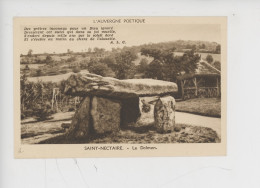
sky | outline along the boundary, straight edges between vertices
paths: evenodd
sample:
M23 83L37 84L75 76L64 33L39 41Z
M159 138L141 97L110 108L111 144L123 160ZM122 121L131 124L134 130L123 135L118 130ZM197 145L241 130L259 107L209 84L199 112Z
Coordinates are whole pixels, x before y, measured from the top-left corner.
M110 41L69 41L61 42L63 41L53 42L45 42L35 41L23 42L23 39L21 39L22 44L21 53L23 54L27 54L28 50L32 49L34 54L41 53L62 53L67 52L67 48L75 52L80 52L88 50L88 48L92 48L96 47L100 48L104 48L109 51L112 48L145 44L152 43L165 42L179 40L197 40L213 42L221 43L221 28L219 24L139 24L141 25L135 24L128 25L124 24L125 25L114 25L113 30L117 31L114 35L117 41L121 42L125 40L126 44L110 44ZM91 24L86 26L92 26ZM23 32L23 30L20 31Z

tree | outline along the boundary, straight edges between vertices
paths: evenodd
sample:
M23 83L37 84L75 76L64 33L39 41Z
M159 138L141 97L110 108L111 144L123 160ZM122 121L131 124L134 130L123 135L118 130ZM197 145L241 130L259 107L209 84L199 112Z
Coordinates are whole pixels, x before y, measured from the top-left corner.
M129 50L126 50L121 52L117 54L116 53L115 60L116 64L115 65L115 70L116 78L120 79L124 79L131 78L134 76L135 70L135 65L133 62L137 57L137 56L134 52Z
M140 61L140 63L137 67L137 71L140 73L145 73L146 69L147 71L148 65L148 60L146 58L142 58Z
M196 51L197 48L195 44L191 46L191 49L195 51Z
M205 49L206 47L207 46L203 43L199 45L198 48L201 49Z
M88 48L88 52L91 53L92 51L92 49L90 48Z
M30 70L29 66L27 65L29 64L27 64L24 69L25 70Z
M215 61L213 64L213 66L219 70L221 70L221 62L219 61Z
M30 57L32 56L32 54L33 50L31 49L30 48L27 55Z
M52 57L49 55L47 55L45 61L46 64L51 64L53 61Z
M97 74L103 76L107 76L111 75L112 70L105 64L101 63L95 63L97 64L92 64L91 67L90 65L88 69L90 73L92 73Z
M158 60L155 60L151 62L148 66L145 71L145 77L156 79L163 80L164 76L163 78L163 67L162 63Z
M95 47L93 50L94 52L99 53L104 53L106 51L104 50L106 49L102 48Z
M175 81L177 75L179 75L183 72L188 73L194 72L201 57L197 54L195 54L194 50L189 51L185 52L182 56L174 56L174 52L175 48L171 48L166 50L156 49L147 49L145 48L141 50L141 54L146 56L153 57L154 59L149 65L147 70L145 74L147 77L170 81Z
M36 76L42 76L42 70L41 69L37 69L36 72Z
M69 49L67 49L67 53L70 54L73 52Z
M216 48L215 53L220 54L221 52L221 45L217 45Z
M73 72L75 73L79 73L81 71L80 67L76 66L75 65L72 69Z
M100 58L100 63L106 64L107 66L113 70L117 69L116 68L116 62L114 57L112 56L108 56L110 57L105 57L101 59Z
M212 63L214 59L213 59L212 55L208 54L206 57L206 61L211 64Z

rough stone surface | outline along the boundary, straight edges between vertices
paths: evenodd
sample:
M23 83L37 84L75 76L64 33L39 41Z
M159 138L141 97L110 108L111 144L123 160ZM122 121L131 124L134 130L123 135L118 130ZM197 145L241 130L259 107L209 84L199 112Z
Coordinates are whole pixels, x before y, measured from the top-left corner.
M78 73L71 75L65 83L65 87L64 92L71 95L78 96L94 96L114 98L118 99L133 98L141 96L154 96L158 95L163 96L168 94L172 94L178 92L178 88L176 84L172 82L150 79L138 79L120 80L113 78L108 77L104 77L94 74L87 73L83 74Z
M77 111L76 111L71 123L71 124L66 134L67 134L68 137L77 138L82 138L86 137L89 133L90 129L90 108L90 104L91 100L90 97L86 97L81 103L80 106Z
M175 122L175 99L172 97L170 96L166 96L168 97L163 97L159 98L155 105L154 110L155 127L158 132L163 133L171 132L174 130Z
M119 130L120 126L120 121L121 103L118 101L112 100L104 98L98 97L93 97L91 107L91 114L93 125L94 132L100 134L112 132L116 132Z

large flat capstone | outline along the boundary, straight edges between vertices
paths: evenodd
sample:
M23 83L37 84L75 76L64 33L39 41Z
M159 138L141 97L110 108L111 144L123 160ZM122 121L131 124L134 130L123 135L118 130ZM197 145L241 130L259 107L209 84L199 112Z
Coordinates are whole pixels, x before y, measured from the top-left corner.
M172 82L150 79L137 79L119 80L114 78L108 77L104 77L94 74L86 73L82 74L78 73L79 74L74 74L69 77L65 83L64 93L76 96L94 96L107 97L119 99L133 98L143 96L160 96L169 94L173 94L177 92L178 88L176 84Z

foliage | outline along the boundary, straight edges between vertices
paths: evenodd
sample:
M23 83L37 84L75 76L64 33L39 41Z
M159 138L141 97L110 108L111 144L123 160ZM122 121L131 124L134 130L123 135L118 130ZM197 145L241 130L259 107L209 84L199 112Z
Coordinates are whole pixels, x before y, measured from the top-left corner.
M93 50L94 52L99 53L104 53L106 51L104 50L106 49L102 48L95 47Z
M76 66L74 67L73 67L72 71L75 73L79 73L81 71L80 67Z
M217 45L216 48L215 53L220 54L221 52L221 45Z
M54 112L51 108L51 106L49 102L45 102L41 103L37 103L34 105L33 106L32 111L33 109L33 113L32 115L39 121L41 121L49 119L50 117Z
M163 80L164 78L162 68L163 70L163 65L159 60L155 60L151 62L147 67L145 71L145 75L146 77L156 79Z
M83 69L87 69L89 62L88 60L84 59L85 60L81 60L79 64L80 64L80 68Z
M90 65L88 68L89 72L92 73L97 74L103 76L109 76L107 75L111 74L112 70L105 64L101 63L97 62L99 63L91 64Z
M140 63L137 67L137 72L142 73L146 71L148 67L148 60L146 58L142 58L140 61Z
M26 75L22 75L20 78L20 90L21 110L21 118L23 118L34 115L39 107L36 106L40 105L43 107L48 107L43 104L51 103L52 96L53 88L58 86L54 83L48 82L47 83L38 81L36 83L28 81ZM43 111L44 114L48 115L48 110L47 112Z
M135 71L135 65L133 62L137 57L137 55L132 51L127 50L116 54L115 59L115 66L114 70L116 75L116 78L121 79L133 78Z
M30 48L27 55L30 57L32 56L32 54L33 50L31 49Z
M52 63L53 61L52 57L49 55L47 55L45 61L45 62L47 65Z
M74 56L73 56L69 58L68 57L67 62L72 62L76 61L76 57Z
M105 64L110 68L113 70L117 69L116 68L116 64L115 59L113 56L108 56L110 57L105 57L99 60L99 62Z
M36 72L36 76L42 76L43 74L41 69L37 69Z
M206 58L206 61L211 64L212 63L214 59L213 59L212 55L208 54Z
M197 54L195 54L194 50L188 51L187 51L181 56L174 56L174 52L175 48L173 48L166 50L143 48L141 51L141 54L149 57L153 57L154 59L148 66L145 72L146 76L151 78L170 81L174 81L175 80L177 75L179 75L184 72L186 73L190 73L194 72L201 57Z
M213 64L213 66L219 70L221 70L221 65L220 61L215 61Z

